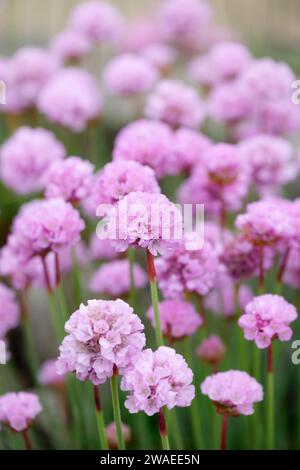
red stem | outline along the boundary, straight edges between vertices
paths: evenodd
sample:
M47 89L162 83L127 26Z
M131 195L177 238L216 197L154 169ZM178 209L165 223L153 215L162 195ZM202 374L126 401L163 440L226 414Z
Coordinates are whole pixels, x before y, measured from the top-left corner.
M273 346L272 341L267 351L267 371L271 373L273 372Z
M23 433L21 433L23 438L24 444L27 450L32 450L32 443L28 433L28 429L25 430L21 432Z
M283 256L279 270L277 274L277 280L280 284L282 281L282 279L286 269L290 253L290 247L288 247L285 252Z
M228 426L228 416L227 414L223 414L222 417L222 424L221 435L220 446L220 450L226 450L227 448L227 444Z
M154 282L156 279L156 272L154 262L154 258L153 256L147 248L147 265L149 280L150 282Z
M50 295L52 292L51 283L47 266L46 259L43 255L41 258L43 267L45 281L47 290Z
M94 395L94 399L95 407L97 412L101 412L102 411L102 407L100 394L99 387L94 385L93 387Z
M160 408L159 412L158 413L158 422L159 432L161 436L166 436L167 434L167 428L164 413L163 408Z
M61 278L60 269L60 265L59 254L57 253L55 253L55 273L56 285L57 287L60 283Z

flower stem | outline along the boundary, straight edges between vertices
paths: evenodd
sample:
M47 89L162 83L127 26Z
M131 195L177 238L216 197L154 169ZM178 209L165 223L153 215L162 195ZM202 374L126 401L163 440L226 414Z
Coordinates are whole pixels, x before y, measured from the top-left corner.
M228 426L228 416L227 414L223 414L222 419L221 437L220 442L220 450L226 450L227 448L227 444Z
M171 430L170 434L171 440L171 442L174 442L175 448L175 449L179 450L183 450L184 449L184 445L182 440L182 436L180 430L180 426L177 414L177 411L175 407L174 409L170 410L166 409L166 417L169 431Z
M32 334L32 328L30 323L30 319L28 313L27 303L27 299L26 290L20 292L20 300L22 308L22 332L24 337L24 341L26 349L26 353L29 366L34 382L36 382L36 378L38 369L38 358L37 353Z
M118 447L121 451L125 449L125 445L123 437L122 428L121 415L120 410L119 397L117 379L117 374L118 374L116 369L114 366L114 373L111 379L111 388L112 400L114 417L116 429L117 439L118 443Z
M268 450L272 450L275 448L274 429L275 429L274 422L274 380L273 367L273 363L272 342L268 349L267 368L267 446Z
M147 249L147 263L148 273L150 284L152 303L154 312L155 324L155 328L157 344L158 347L163 345L164 343L161 327L160 317L159 312L158 293L156 275L154 262L153 255Z
M136 296L135 282L134 275L134 266L135 256L135 252L133 248L129 248L128 251L128 256L130 271L130 287L129 302L130 306L134 309L135 308Z
M159 411L158 416L158 426L161 439L162 443L162 446L163 450L170 450L169 440L168 438L167 427L163 409L162 407Z
M101 450L108 450L108 444L105 430L105 426L103 413L101 401L99 388L96 386L93 387L94 393L95 412L97 423L98 431Z
M28 450L32 450L33 447L32 444L28 431L28 429L26 429L21 433L22 435L25 447Z

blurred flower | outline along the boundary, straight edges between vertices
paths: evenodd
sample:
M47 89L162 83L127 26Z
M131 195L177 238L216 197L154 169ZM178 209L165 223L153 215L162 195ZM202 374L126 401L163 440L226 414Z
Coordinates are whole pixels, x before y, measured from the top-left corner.
M191 129L185 128L180 128L174 133L173 140L174 168L177 168L177 171L190 172L196 164L200 164L203 160L205 153L212 144L209 138L202 134Z
M187 336L192 336L203 323L203 319L196 311L194 307L191 303L181 300L166 300L159 303L159 311L162 331L165 337L172 342L183 338ZM155 327L155 320L153 307L150 307L147 312L147 316L151 321L153 327Z
M65 380L63 376L58 374L56 368L56 359L49 359L42 364L38 373L38 380L41 385L48 386L55 386L53 387L59 386L63 384Z
M174 63L176 59L176 51L171 47L163 43L155 43L147 46L143 49L141 51L142 56L148 61L159 71L163 74L168 72L170 68Z
M83 381L89 379L95 385L102 384L113 375L115 367L122 373L130 367L137 354L141 352L145 344L144 328L138 316L133 313L133 309L126 303L119 299L114 301L88 300L87 305L81 304L80 309L73 313L64 326L68 334L64 339L59 349L60 353L57 363L57 373L62 374L69 372L75 372L78 379Z
M112 422L108 425L107 425L105 429L108 442L110 448L113 449L118 449L118 444L116 428L115 422ZM130 427L123 423L121 425L123 438L126 445L127 444L131 441L131 439L132 435Z
M196 90L180 81L176 80L163 80L158 83L150 96L148 97L145 108L145 114L148 118L160 120L175 128L182 126L194 128L198 128L204 119L206 112L205 106Z
M225 355L226 349L224 344L220 337L215 335L211 335L202 341L198 347L196 351L198 358L207 363L213 366L217 366L223 359Z
M248 373L236 370L230 370L225 372L221 372L207 377L201 385L201 389L202 393L210 398L216 407L218 413L223 414L227 414L231 416L246 415L250 415L254 413L254 405L255 403L263 400L263 387L254 379Z
M105 239L99 239L96 233L95 233L91 235L90 246L90 255L93 260L110 260L116 258L119 254L114 247L111 240Z
M122 378L121 387L122 391L128 391L129 395L125 402L125 406L130 413L136 413L143 410L149 416L159 412L162 407L167 406L170 410L176 406L185 407L189 407L195 395L194 385L192 385L193 373L182 356L176 353L174 349L162 346L153 352L151 349L146 349L137 356L131 367L126 369Z
M4 338L8 332L10 330L18 326L20 319L20 310L16 298L15 293L9 288L2 283L0 283L0 303L1 307L0 312L0 339Z
M56 35L51 41L50 45L50 49L54 55L58 57L60 61L68 62L72 62L81 59L86 56L89 52L91 48L91 44L88 38L84 35L79 32L69 29L70 30L65 30Z
M130 291L130 265L128 259L117 260L102 264L98 270L94 274L90 283L90 289L92 292L106 294L116 297L126 294ZM146 273L136 262L133 268L134 282L135 288L143 288L147 283L148 278Z
M31 423L42 410L42 407L40 403L39 398L36 394L25 392L10 392L0 396L0 420L9 426L13 430L17 432L22 432L28 429Z
M242 285L236 292L236 287L230 278L225 275L222 280L223 284L220 286L218 286L218 290L214 290L208 294L208 295L205 299L204 305L206 309L211 311L215 314L219 316L225 316L226 319L232 319L239 313L240 309L244 309L245 306L251 301L253 297L253 293L250 287L246 285Z
M45 115L49 121L58 124L67 128L74 132L82 132L90 122L98 118L101 112L102 104L102 100L95 80L87 71L77 68L70 67L63 69L52 78L43 89L40 94L38 100L38 105L39 111Z
M248 117L251 109L251 97L244 88L239 85L239 82L234 81L229 83L222 83L214 88L208 98L208 107L209 113L216 121L227 124L229 126L235 125L244 119ZM234 133L232 137L236 137Z
M133 160L153 168L158 178L170 173L174 173L172 151L172 134L170 128L166 125L160 122L142 119L129 124L120 131L116 138L113 151L113 160Z
M62 160L65 156L65 150L63 145L58 141L53 133L42 128L38 128L20 127L2 146L0 152L0 176L5 185L9 187L19 194L28 194L42 190L44 186L43 178L52 163Z
M158 74L156 68L142 56L127 53L122 55L115 57L108 62L103 71L103 79L106 87L110 93L118 96L131 97L147 92L152 88L158 77Z
M257 347L261 349L269 347L272 341L277 338L282 341L289 341L292 336L292 331L289 326L297 317L297 312L295 307L280 296L271 294L266 294L254 298L251 302L246 305L245 310L245 314L241 316L238 322L239 326L244 330L244 335L246 339L255 341Z

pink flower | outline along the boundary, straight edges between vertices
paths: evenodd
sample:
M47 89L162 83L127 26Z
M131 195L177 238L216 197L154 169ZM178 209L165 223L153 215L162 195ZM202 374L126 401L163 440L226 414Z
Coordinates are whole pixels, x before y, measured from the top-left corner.
M234 284L230 278L224 276L223 283L218 289L211 292L205 299L205 308L211 311L215 314L219 316L223 316L227 319L233 319L239 309L243 309L253 298L253 293L250 287L246 285L242 285L239 289L238 296L236 293L236 289Z
M83 4L77 5L72 11L69 21L69 27L77 33L83 34L90 41L96 43L101 43L106 42L111 43L115 43L122 31L123 25L123 20L119 12L116 7L105 2L101 1L90 1Z
M111 240L103 239L99 239L96 233L94 233L91 238L90 243L90 254L92 259L95 260L110 260L116 258L119 254L114 247Z
M126 369L122 378L121 389L130 393L125 402L125 406L130 413L136 413L143 410L149 416L159 412L162 407L167 406L170 410L176 406L185 407L189 407L195 395L194 385L192 385L193 373L182 356L176 353L174 349L167 347L161 346L154 352L150 349L146 349L137 356L131 367Z
M220 143L212 146L207 149L203 156L203 161L196 165L190 177L181 186L179 190L179 198L181 203L193 203L204 204L207 211L220 213L223 209L228 210L238 210L247 194L249 182L248 169L244 162L241 159L238 148L233 145Z
M77 31L69 29L70 30L65 30L56 35L52 40L50 44L50 48L53 54L57 56L60 60L65 62L78 60L82 58L88 54L91 48L91 44L88 38L84 35Z
M94 274L90 283L90 290L93 292L107 294L113 297L117 297L126 294L130 291L130 267L128 259L118 260L103 264ZM148 278L144 270L139 265L135 263L133 268L135 288L143 288L147 284Z
M119 96L132 97L147 92L152 88L158 77L157 69L143 57L138 55L126 53L112 59L105 67L103 73L104 82L108 90L113 94Z
M132 192L122 199L105 214L105 223L101 229L100 234L105 234L105 238L112 240L114 245L118 251L126 251L128 247L133 246L139 248L145 248L150 251L153 255L167 251L173 246L178 244L178 240L182 237L182 215L180 210L163 195L150 193L136 192Z
M143 49L141 51L142 56L149 62L159 71L163 74L167 72L174 63L176 59L176 54L175 50L171 47L163 43L155 43L147 46Z
M50 359L46 361L41 365L38 375L38 379L40 384L46 386L52 386L56 387L61 385L63 384L65 380L63 376L58 374L56 368L56 360L54 359Z
M0 157L0 175L3 182L9 187L19 194L27 194L39 191L44 187L43 178L52 163L61 160L65 157L65 151L64 147L55 137L50 131L40 128L21 127L1 146Z
M161 37L159 29L155 15L151 16L134 18L127 23L126 28L123 35L122 40L119 46L122 50L127 51L136 52L140 52L146 47L157 43L157 41L160 41Z
M277 338L282 341L289 341L292 336L292 331L289 326L297 317L297 312L295 307L280 296L271 294L266 294L254 298L251 302L246 305L245 310L245 314L241 316L238 322L239 326L244 330L244 335L247 340L254 341L259 349L268 348L273 340Z
M16 300L16 297L14 292L2 283L0 283L0 302L1 306L0 313L0 339L2 339L7 335L8 331L18 326L20 319L20 310Z
M214 366L219 364L223 359L225 355L226 349L224 344L220 337L215 335L211 335L202 341L200 345L197 349L196 353L199 359Z
M92 177L94 166L88 161L75 156L73 157L68 157L66 160L58 162L52 164L45 176L44 180L45 188L45 194L46 198L61 198L73 204L81 202L84 198L88 197L92 190L93 181Z
M107 164L97 175L93 184L93 189L90 198L85 202L85 207L90 215L95 216L99 205L102 204L114 204L127 195L132 192L160 193L160 188L156 180L154 171L150 168L134 161L119 161L117 160Z
M199 163L200 164L203 160L205 153L212 144L209 138L199 132L190 129L184 128L180 128L174 133L173 142L174 166L177 167L178 171L182 171L187 172L191 171L194 166Z
M281 186L295 179L300 170L296 166L296 162L293 158L293 149L291 144L285 140L279 137L261 134L242 141L240 145L241 157L249 164L251 171L251 178L256 187L261 193L271 192L278 192L281 188Z
M164 80L159 82L150 96L148 97L145 108L145 114L148 118L160 120L175 128L182 126L194 128L198 128L202 122L206 113L205 106L195 89L186 85L182 82L177 80Z
M118 444L116 428L115 422L111 422L110 424L106 426L105 431L109 446L112 449L118 449ZM127 444L131 441L132 435L130 427L123 423L121 425L123 438L125 443L126 444Z
M285 283L295 289L298 289L300 285L300 253L299 249L292 249L289 254L287 264L284 272L283 279L284 283Z
M174 173L172 155L172 133L168 126L163 123L142 119L131 123L122 129L116 138L113 151L113 160L133 160L153 168L158 178L170 173Z
M45 115L49 121L66 127L74 132L82 132L90 122L98 118L101 112L102 104L102 100L95 79L85 70L70 67L63 69L52 78L43 89L38 98L38 105L39 111Z
M203 323L203 319L196 311L194 307L191 303L180 300L166 300L159 303L159 311L162 331L165 337L171 341L179 340L187 336L192 336ZM151 321L153 327L155 327L155 321L153 307L150 307L147 312L147 316Z
M20 432L27 430L31 423L42 410L42 407L40 403L39 398L36 394L25 392L10 392L0 396L0 420L9 426L13 431Z
M230 370L225 372L221 372L207 377L201 385L201 389L202 393L210 398L216 407L218 413L223 414L227 414L231 416L246 415L250 415L254 413L254 404L263 400L263 388L259 383L246 372L235 370Z
M56 57L47 51L40 48L28 47L23 47L16 52L10 61L10 66L9 87L15 95L16 102L18 102L16 111L21 111L35 106L39 94L42 89L57 71L59 67L59 63ZM8 99L8 106L10 109L10 102Z
M209 113L213 118L215 120L229 125L233 125L248 117L251 109L251 97L245 89L239 85L239 83L234 81L229 83L222 83L214 88L208 99L208 105Z
M177 247L156 260L155 265L157 270L157 274L159 286L166 298L182 298L186 292L194 292L202 296L207 295L210 290L215 287L219 266L216 252L209 242L205 242L203 246L195 250L190 248L189 244L193 239L186 235L181 244Z
M8 246L17 247L26 260L36 255L44 256L51 251L58 252L62 249L76 244L79 240L81 231L86 227L77 210L73 208L71 204L66 202L61 199L51 199L47 200L35 200L23 206L14 221L11 235L8 240Z
M162 35L164 39L186 50L191 51L197 46L202 31L209 23L212 15L211 10L207 3L199 0L165 0L159 11L159 23Z
M65 326L66 332L69 333L64 339L60 347L60 353L57 363L57 373L62 374L69 372L75 372L78 379L83 381L89 379L95 385L102 384L113 375L115 367L122 373L130 367L132 362L145 346L145 336L143 332L144 328L138 316L133 313L133 309L126 303L119 299L114 301L89 300L87 305L81 304L80 308L72 314Z

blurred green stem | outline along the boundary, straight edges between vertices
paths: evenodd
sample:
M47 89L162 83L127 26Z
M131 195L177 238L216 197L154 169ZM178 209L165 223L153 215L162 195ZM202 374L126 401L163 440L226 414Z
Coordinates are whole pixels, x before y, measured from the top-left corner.
M125 445L122 430L122 425L120 409L119 398L118 386L117 379L117 372L118 371L114 370L114 373L111 379L111 391L113 408L114 418L116 429L117 438L118 446L119 450L123 450L125 449Z

